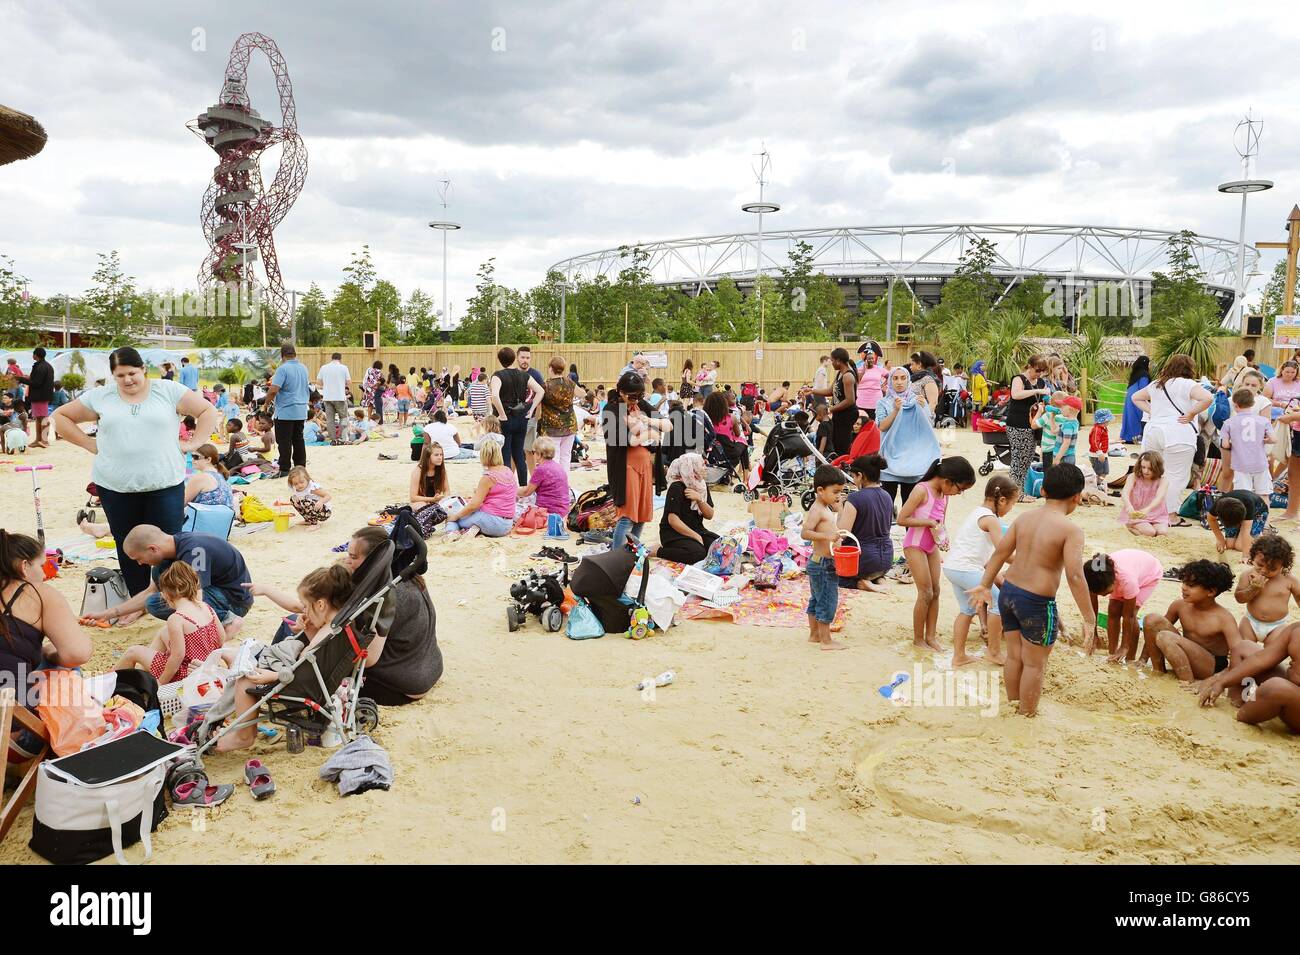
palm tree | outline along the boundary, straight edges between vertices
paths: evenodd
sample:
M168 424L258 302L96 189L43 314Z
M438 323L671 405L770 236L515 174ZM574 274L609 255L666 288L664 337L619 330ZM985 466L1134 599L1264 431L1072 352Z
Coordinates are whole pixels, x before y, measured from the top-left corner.
M1030 320L1027 314L1015 310L997 314L985 331L981 343L983 355L986 363L986 377L992 382L1007 383L1020 372L1033 347L1026 341Z
M1216 370L1216 341L1224 332L1217 308L1213 303L1199 303L1167 318L1160 325L1157 331L1156 362L1160 366L1174 354L1185 354L1191 357L1198 374L1213 376Z
M1086 373L1090 385L1087 411L1093 410L1096 406L1098 398L1098 387L1109 366L1105 327L1101 321L1090 319L1082 323L1079 333L1074 339L1065 358L1068 367L1077 374Z

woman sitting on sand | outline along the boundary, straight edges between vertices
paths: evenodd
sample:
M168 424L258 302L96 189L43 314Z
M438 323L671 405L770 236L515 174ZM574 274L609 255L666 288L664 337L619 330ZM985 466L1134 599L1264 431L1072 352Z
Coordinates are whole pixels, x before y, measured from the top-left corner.
M509 534L513 526L518 487L513 470L504 465L501 445L495 442L486 442L478 454L485 471L472 496L463 508L450 515L446 527L450 540L469 539L480 533L488 537L503 537Z
M439 503L451 493L442 444L427 439L421 448L418 462L411 474L409 496L414 516L426 538L432 534L437 525L446 519L446 514Z
M422 576L415 576L396 585L385 600L378 627L383 640L368 647L364 694L383 706L402 705L424 697L443 674L443 661L436 635L436 612ZM340 563L350 573L355 573L372 551L388 540L386 529L378 526L365 526L355 532ZM294 615L300 615L305 607L300 597L263 584L251 584L247 587L254 596L265 596ZM289 624L282 624L273 641L278 642L299 632L299 616Z
M707 486L707 466L702 456L692 451L678 456L669 466L667 472L668 487L660 527L660 546L652 551L652 556L686 564L694 564L704 559L711 544L719 537L705 526L704 521L713 517L714 511L712 498Z
M234 508L231 488L227 482L228 470L220 463L220 453L216 447L211 444L204 444L192 454L193 473L186 483L185 502L206 505L222 505Z

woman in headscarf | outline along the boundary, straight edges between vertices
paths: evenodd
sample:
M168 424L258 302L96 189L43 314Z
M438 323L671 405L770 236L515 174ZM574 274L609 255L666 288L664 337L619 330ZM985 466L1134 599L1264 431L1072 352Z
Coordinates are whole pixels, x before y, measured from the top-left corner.
M666 560L692 564L704 559L711 544L719 536L705 527L704 521L713 516L713 502L706 483L706 464L702 456L689 451L675 459L669 467L667 474L668 488L660 526L660 544L653 555Z
M973 406L978 410L988 404L989 398L989 387L985 372L985 362L982 358L973 363L970 369L970 389Z
M902 365L891 370L884 394L877 405L877 422L882 435L880 453L889 464L881 473L881 486L892 500L897 490L902 490L901 502L906 502L913 488L923 477L932 463L941 456L938 440L934 433L931 414L926 402L926 391L912 389L910 370Z
M1142 439L1144 428L1143 412L1133 402L1133 396L1139 391L1145 389L1150 382L1150 358L1143 354L1133 363L1125 400L1121 425L1121 441L1125 443L1139 443Z

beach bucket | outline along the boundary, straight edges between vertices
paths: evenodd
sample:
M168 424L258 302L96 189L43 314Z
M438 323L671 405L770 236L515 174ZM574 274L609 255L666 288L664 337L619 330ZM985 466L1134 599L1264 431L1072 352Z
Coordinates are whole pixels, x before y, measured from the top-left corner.
M852 538L855 546L837 544L833 549L833 557L837 575L843 577L856 577L859 569L860 546L856 546L859 542L854 535L848 533L847 538Z
M274 528L277 533L287 532L290 526L290 513L281 509L277 509L273 520L274 524Z

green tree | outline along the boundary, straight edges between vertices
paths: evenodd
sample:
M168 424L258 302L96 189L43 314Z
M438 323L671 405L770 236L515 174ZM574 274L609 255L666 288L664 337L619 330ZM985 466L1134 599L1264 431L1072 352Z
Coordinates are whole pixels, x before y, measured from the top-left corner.
M298 304L297 325L298 342L305 347L320 347L326 343L326 312L329 304L319 286L314 281Z
M1283 313L1287 265L1286 260L1280 260L1275 265L1271 275L1261 295L1256 311L1264 317L1264 334L1271 338L1274 330L1276 316Z
M1210 325L1217 326L1221 325L1218 301L1205 288L1203 274L1196 262L1192 251L1197 238L1194 232L1184 229L1167 240L1170 268L1168 272L1154 271L1151 303L1152 323L1158 339L1168 329L1176 327L1186 328Z
M411 345L433 345L439 342L439 329L432 298L418 287L410 293L404 306L402 315L404 332L403 343Z
M32 303L23 299L28 279L15 271L13 260L0 254L0 346L20 346L34 344L38 337L38 324L33 317Z
M99 266L92 276L92 286L82 296L83 313L86 330L96 345L103 347L116 347L135 343L140 339L149 319L149 310L138 303L133 278L123 272L117 249L107 254L98 254Z

